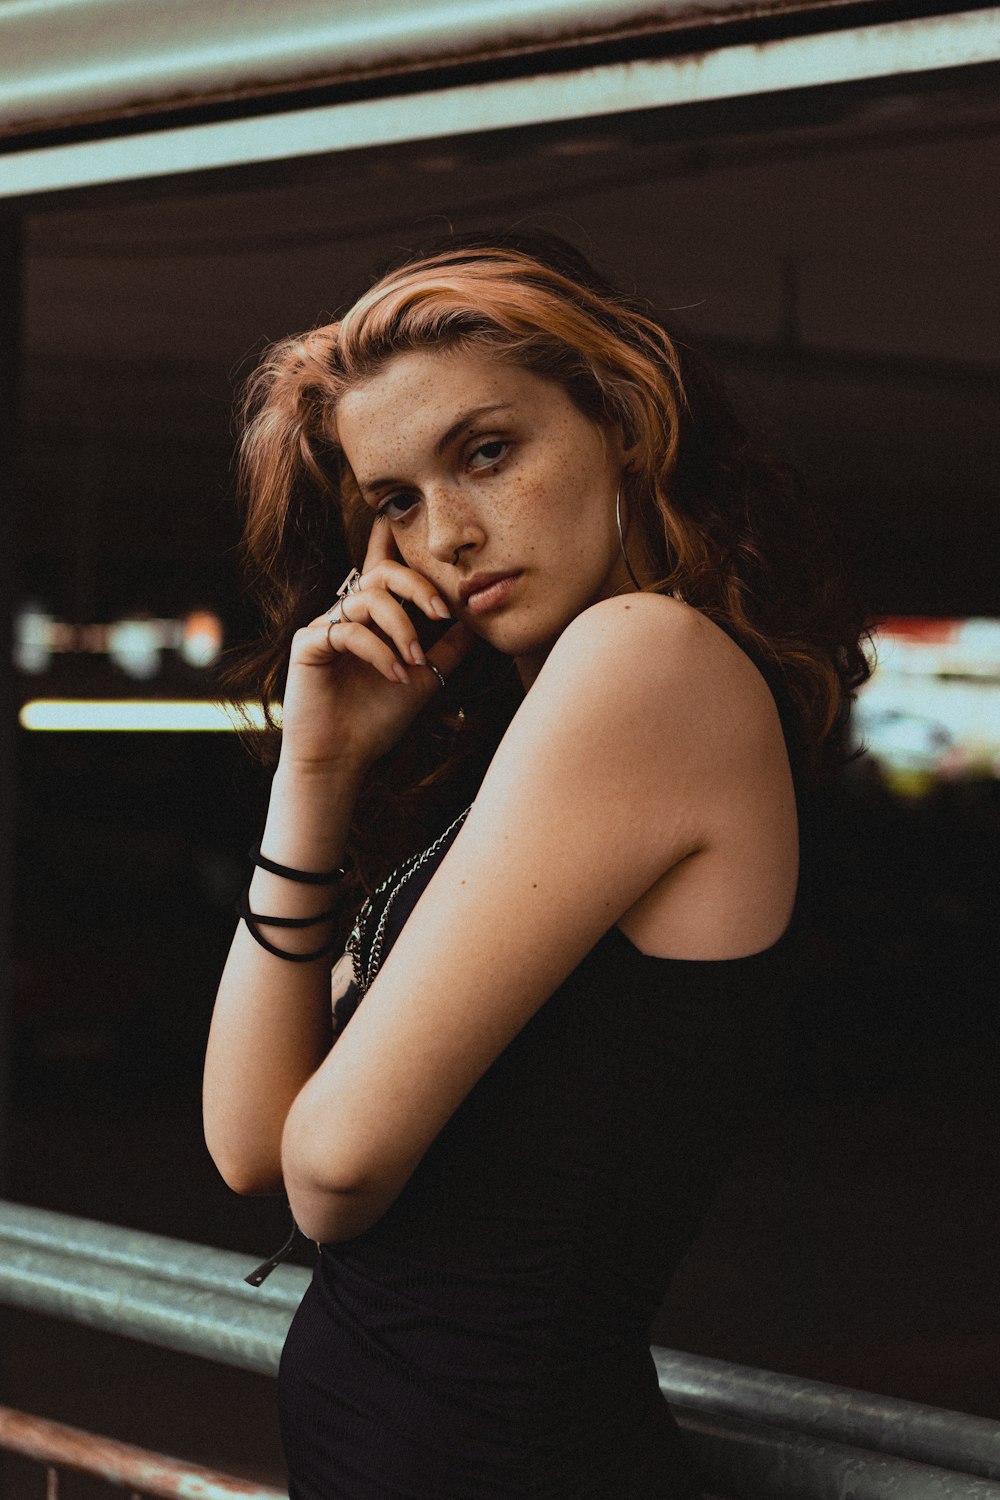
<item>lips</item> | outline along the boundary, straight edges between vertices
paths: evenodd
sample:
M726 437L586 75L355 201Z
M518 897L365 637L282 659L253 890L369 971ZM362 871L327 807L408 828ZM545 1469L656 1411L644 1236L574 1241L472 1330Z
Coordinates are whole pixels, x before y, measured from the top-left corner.
M460 590L460 597L469 613L482 613L492 609L504 602L516 584L521 574L515 573L485 573L472 576L462 584Z

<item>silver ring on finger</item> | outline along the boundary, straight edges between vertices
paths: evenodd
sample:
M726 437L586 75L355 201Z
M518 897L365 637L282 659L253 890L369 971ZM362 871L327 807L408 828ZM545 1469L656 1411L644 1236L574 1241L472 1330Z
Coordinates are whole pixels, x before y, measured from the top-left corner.
M361 575L358 569L354 567L339 587L336 597L338 601L343 599L346 595L359 591Z
M344 615L342 603L338 602L327 618L327 627L326 634L327 642L331 649L335 649L333 645L332 636L332 631L336 627L349 622Z
M353 622L346 614L347 595L339 599L328 617L327 633L327 642L334 650L331 638L331 632L334 627Z
M439 684L443 689L445 686L445 678L437 666L432 662L427 659L426 665L433 673L438 680Z

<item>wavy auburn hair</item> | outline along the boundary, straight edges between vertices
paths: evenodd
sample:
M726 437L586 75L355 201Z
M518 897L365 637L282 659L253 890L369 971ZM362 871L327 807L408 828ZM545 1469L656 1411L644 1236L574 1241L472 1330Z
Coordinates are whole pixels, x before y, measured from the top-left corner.
M268 624L264 641L248 652L229 684L266 703L280 693L293 633L328 606L344 571L362 563L372 519L335 438L334 412L339 398L402 351L459 349L506 361L559 384L585 417L618 430L635 469L624 477L632 546L641 552L655 591L674 592L723 626L786 685L806 768L816 773L843 756L849 701L870 670L861 645L865 622L849 598L818 523L794 475L772 459L739 419L716 377L639 304L609 286L574 248L552 236L497 235L452 243L388 271L339 320L274 346L247 386L240 474L246 509L245 561ZM464 761L476 762L481 773L518 699L510 661L482 644L421 716L420 726L376 773L379 818L365 817L365 839L397 848L425 832L414 804ZM387 823L390 804L398 814L394 830Z

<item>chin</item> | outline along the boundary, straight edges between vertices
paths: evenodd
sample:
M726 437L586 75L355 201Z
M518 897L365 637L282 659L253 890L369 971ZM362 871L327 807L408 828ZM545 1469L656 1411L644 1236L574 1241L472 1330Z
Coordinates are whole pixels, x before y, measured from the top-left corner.
M572 619L572 615L546 629L518 627L512 620L506 627L500 620L488 624L484 621L478 628L474 627L475 633L502 655L515 659L526 657L543 657L552 646Z

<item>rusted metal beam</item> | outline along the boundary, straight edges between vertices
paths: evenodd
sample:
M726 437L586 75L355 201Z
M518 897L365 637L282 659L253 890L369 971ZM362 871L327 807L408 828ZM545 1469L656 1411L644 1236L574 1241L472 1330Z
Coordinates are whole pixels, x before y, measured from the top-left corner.
M745 43L680 54L438 88L237 119L142 132L105 139L10 152L0 157L0 197L13 197L331 153L348 150L628 113L1000 62L1000 6L980 10Z
M37 130L257 98L282 91L381 84L388 78L413 83L423 72L530 60L536 55L749 21L835 11L845 4L875 4L878 0L479 0L471 6L467 0L338 0L284 0L280 6L261 5L258 0L229 0L222 6L206 6L202 0L173 0L168 8L149 5L148 0L46 0L45 5L9 2L0 8L0 52L6 62L0 82L0 132Z
M170 1500L288 1500L283 1491L209 1469L67 1425L37 1417L6 1407L0 1407L0 1447L50 1466L49 1488L52 1492L51 1469L67 1468L102 1478L106 1482L143 1496L166 1497Z

